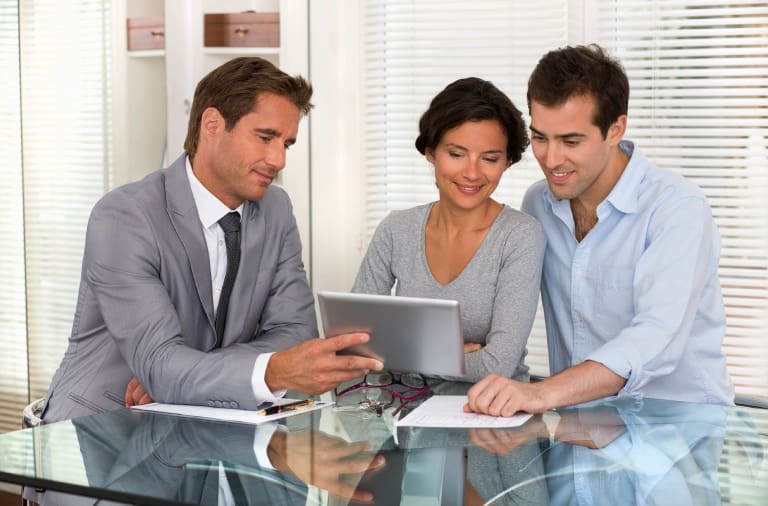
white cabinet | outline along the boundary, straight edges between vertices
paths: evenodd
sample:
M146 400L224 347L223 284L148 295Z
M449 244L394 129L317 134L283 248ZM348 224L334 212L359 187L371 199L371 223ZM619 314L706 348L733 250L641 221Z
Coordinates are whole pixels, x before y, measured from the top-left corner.
M288 73L308 77L308 0L123 0L114 3L113 33L116 41L113 56L113 153L114 183L119 184L137 179L150 172L173 161L182 153L188 125L188 116L196 84L207 72L234 57L255 55L267 58ZM280 12L280 47L239 47L213 48L204 46L204 13L243 12ZM290 193L303 242L305 266L309 266L309 150L308 123L305 118L300 127L297 142L288 153L286 167L277 182ZM165 46L164 50L128 51L126 43L126 18L133 17L164 15L165 25Z

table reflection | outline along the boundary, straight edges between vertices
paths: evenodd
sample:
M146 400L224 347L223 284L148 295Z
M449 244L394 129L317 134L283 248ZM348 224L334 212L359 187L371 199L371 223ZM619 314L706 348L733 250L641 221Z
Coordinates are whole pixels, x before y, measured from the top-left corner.
M340 411L331 407L286 418L278 424L245 425L122 410L0 435L0 479L47 489L46 500L65 492L104 499L47 500L45 504L111 504L108 500L136 504L218 504L223 484L237 503L253 505L444 504L554 505L653 504L695 505L750 503L761 504L768 500L766 448L768 444L768 415L765 411L654 400L613 399L537 415L515 429L441 429L398 427L390 410L379 417L370 410ZM465 393L469 385L457 383L433 383L434 395ZM70 463L74 472L62 472L63 463Z
M88 480L89 486L116 492L123 492L193 504L218 504L219 482L223 471L236 499L240 498L248 504L304 505L307 500L307 485L292 472L261 466L256 455L261 433L268 433L265 451L269 453L269 443L275 427L217 423L179 417L119 411L105 415L91 416L73 420Z
M607 406L594 406L562 411L554 442L543 456L552 505L587 504L653 504L700 505L721 504L717 474L723 445L727 416L723 406L676 403L672 405L661 401L647 400L641 402L619 401Z
M609 402L561 410L547 422L539 415L516 430L469 430L469 441L482 449L476 461L468 466L479 477L478 490L495 474L498 483L488 488L497 492L493 497L483 496L486 501L502 504L549 504L556 505L655 504L694 505L720 504L718 473L728 414L725 407L650 400L641 401L618 400ZM496 471L506 464L517 472ZM488 462L489 456L496 454L499 463ZM518 478L514 484L511 475ZM522 472L533 469L533 473Z

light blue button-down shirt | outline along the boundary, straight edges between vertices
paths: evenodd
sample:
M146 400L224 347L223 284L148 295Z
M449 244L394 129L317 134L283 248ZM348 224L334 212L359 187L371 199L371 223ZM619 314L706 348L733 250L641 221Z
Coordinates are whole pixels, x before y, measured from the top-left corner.
M732 404L734 393L721 349L726 321L717 271L719 259L720 239L707 200L697 187L673 172L656 168L628 141L622 141L621 147L631 159L612 191L597 207L598 222L580 243L575 239L574 222L569 200L557 200L550 192L544 179L532 185L525 196L522 209L540 220L545 230L547 241L542 280L542 299L546 323L551 374L588 360L599 362L628 380L619 395L657 398L705 403Z

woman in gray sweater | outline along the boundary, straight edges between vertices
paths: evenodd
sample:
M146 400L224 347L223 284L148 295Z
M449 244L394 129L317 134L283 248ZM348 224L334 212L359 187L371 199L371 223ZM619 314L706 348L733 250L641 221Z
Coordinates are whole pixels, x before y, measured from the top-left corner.
M490 82L471 77L452 82L435 97L420 120L416 147L433 166L440 200L410 209L392 212L379 224L357 275L353 292L390 294L394 285L396 295L459 300L465 345L466 376L460 379L474 382L492 373L528 382L528 368L524 363L527 341L536 311L545 241L542 228L536 220L491 198L505 170L520 159L529 142L522 115L507 96Z

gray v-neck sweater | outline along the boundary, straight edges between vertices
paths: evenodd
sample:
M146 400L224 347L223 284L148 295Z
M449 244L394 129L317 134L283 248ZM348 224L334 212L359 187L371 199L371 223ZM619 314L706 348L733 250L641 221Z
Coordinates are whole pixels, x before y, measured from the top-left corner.
M505 206L492 225L476 253L461 273L450 283L442 285L435 280L428 266L425 253L425 227L433 203L400 211L393 211L379 224L358 272L353 289L355 293L390 294L394 285L396 295L459 300L464 342L482 343L483 348L479 351L465 355L466 376L460 379L474 382L492 373L528 382L528 368L524 363L526 346L537 308L542 264L546 240L541 225L533 217Z

